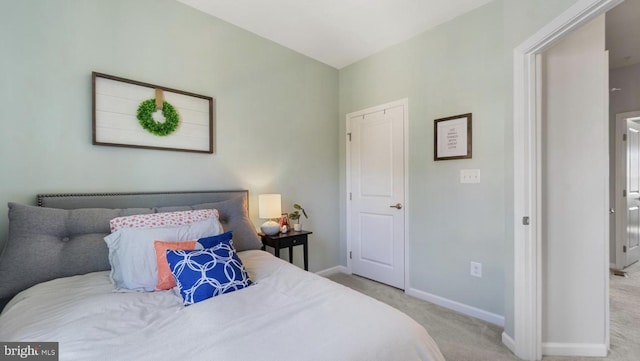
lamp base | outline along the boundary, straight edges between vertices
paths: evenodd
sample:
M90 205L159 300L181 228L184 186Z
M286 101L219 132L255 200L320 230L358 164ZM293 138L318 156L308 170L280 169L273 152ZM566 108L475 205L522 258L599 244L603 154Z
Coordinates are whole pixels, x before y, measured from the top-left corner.
M271 220L264 222L260 227L261 231L265 234L271 236L278 234L280 231L280 227L279 223Z

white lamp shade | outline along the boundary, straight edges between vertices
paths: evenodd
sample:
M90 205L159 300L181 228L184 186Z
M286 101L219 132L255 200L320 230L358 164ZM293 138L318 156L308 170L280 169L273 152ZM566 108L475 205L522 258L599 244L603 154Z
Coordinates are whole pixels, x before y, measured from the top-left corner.
M262 194L258 196L259 218L264 219L270 219L279 218L281 215L281 194Z

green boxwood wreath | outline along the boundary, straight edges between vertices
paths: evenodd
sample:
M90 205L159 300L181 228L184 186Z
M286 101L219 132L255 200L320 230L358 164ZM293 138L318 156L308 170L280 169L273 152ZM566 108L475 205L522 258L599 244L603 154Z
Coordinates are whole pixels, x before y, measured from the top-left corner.
M174 132L177 128L179 124L179 116L174 107L169 103L163 100L163 106L162 113L165 119L165 123L158 122L152 118L152 114L156 111L156 104L155 99L149 99L142 102L139 106L137 112L137 118L140 124L145 130L157 136L165 136Z

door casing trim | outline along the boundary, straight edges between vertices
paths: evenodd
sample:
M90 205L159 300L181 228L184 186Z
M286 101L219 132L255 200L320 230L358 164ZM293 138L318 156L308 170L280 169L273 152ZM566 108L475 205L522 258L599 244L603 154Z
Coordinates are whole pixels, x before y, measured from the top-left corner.
M514 232L514 336L503 335L503 339L514 340L506 344L519 358L527 360L538 360L542 358L541 319L541 227L540 223L541 181L540 175L541 163L541 143L538 105L540 101L540 75L537 62L537 57L573 31L622 2L624 0L580 0L514 49L514 121L513 125L514 181L514 216L513 220ZM523 217L529 217L529 225L523 225Z

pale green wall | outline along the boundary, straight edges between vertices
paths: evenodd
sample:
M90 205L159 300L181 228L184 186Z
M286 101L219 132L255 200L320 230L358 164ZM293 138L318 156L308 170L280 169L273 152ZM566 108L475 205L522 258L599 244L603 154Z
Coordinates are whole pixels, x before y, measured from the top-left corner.
M336 266L338 257L338 229L327 225L338 224L338 123L338 72L334 69L172 0L5 0L0 3L0 125L0 241L7 236L6 202L11 201L34 204L35 193L231 189L244 188L249 189L252 218L257 226L257 194L264 192L282 192L284 206L291 210L293 202L300 202L310 213L308 228L314 231L310 246L310 268L314 271ZM99 146L91 145L91 71L95 71L211 96L216 99L215 155Z
M513 49L570 6L576 0L497 0L491 3L350 66L340 70L340 133L344 140L345 114L405 97L409 99L409 208L410 287L500 315L505 315L505 331L513 337L513 146L512 141ZM473 112L473 159L433 162L433 119ZM477 185L460 185L459 170L467 168L481 168L481 183ZM343 140L340 150L341 199L345 199L345 144ZM469 275L469 261L477 261L483 263L483 276L480 280ZM341 263L346 265L346 237L344 221L341 225Z
M504 307L504 225L506 216L504 208L504 131L506 86L503 74L501 3L492 3L479 9L420 35L407 42L344 69L340 73L341 114L404 97L409 97L409 211L410 287L502 315ZM469 160L433 161L433 119L473 112L473 158ZM466 168L481 168L481 184L465 185L459 184L459 170ZM469 261L477 261L483 263L483 277L479 279L469 275Z

